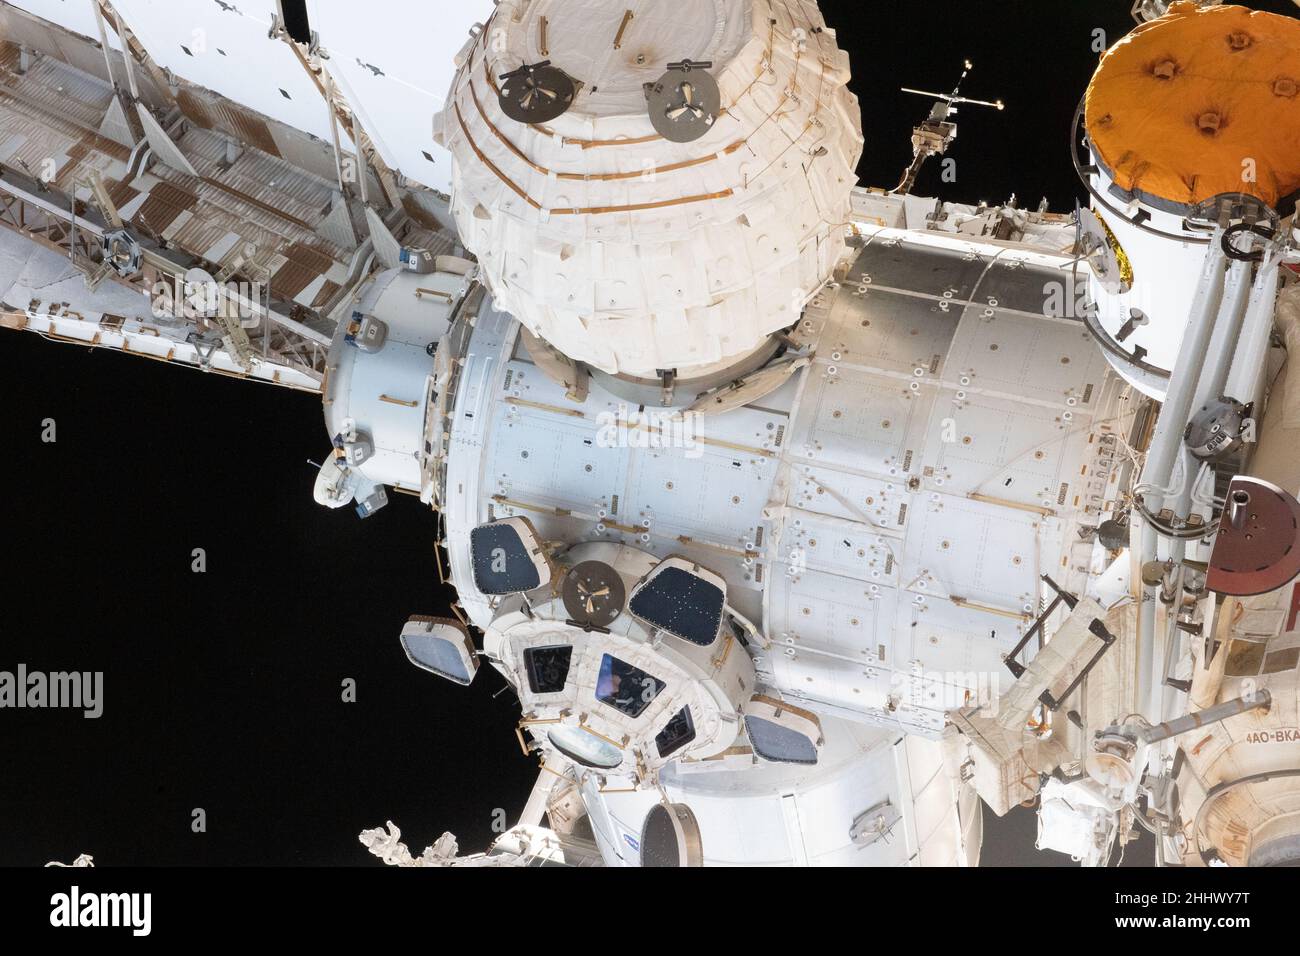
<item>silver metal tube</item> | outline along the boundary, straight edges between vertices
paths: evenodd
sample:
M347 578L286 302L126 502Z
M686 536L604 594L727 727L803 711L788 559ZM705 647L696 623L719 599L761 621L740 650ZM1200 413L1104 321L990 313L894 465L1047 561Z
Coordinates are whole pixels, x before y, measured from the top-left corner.
M1138 587L1138 629L1137 638L1138 670L1136 691L1138 710L1144 713L1157 710L1151 692L1154 681L1156 636L1155 629L1156 595L1154 589L1142 583L1139 576L1135 575L1134 580ZM1140 550L1137 567L1142 568L1155 559L1157 547L1157 534L1148 522L1140 521Z
M130 47L120 14L114 8L110 8L114 19L116 31L123 45L123 59L132 99L138 102L139 93L134 72Z
M1280 259L1274 246L1266 249L1251 291L1249 304L1239 341L1225 387L1225 395L1243 403L1258 402L1262 397L1269 347L1274 326ZM1256 408L1254 413L1258 419L1260 409Z
M1188 321L1152 438L1142 476L1143 483L1155 488L1143 498L1149 510L1157 513L1164 505L1166 495L1160 490L1168 486L1205 361L1207 349L1222 300L1226 257L1221 246L1222 229L1216 229L1205 257Z
M1229 267L1222 300L1207 348L1204 365L1191 401L1191 414L1195 414L1204 406L1223 397L1225 385L1239 338L1251 289L1251 263L1244 261L1233 261ZM1183 443L1180 448L1184 479L1172 510L1179 519L1187 520L1192 509L1192 496L1197 489L1196 476L1200 463ZM1204 479L1213 488L1213 474Z
M101 45L105 60L109 83L116 89L117 84L114 75L111 62L111 55L104 21L98 0L90 0L97 26Z
M334 95L334 87L332 77L327 70L322 67L321 72L325 88L325 96L329 118L336 170L336 174L340 190L346 199L347 189L344 178L342 163L342 151L338 120L335 110Z
M1265 689L1250 695L1224 702L1164 723L1142 728L1138 733L1139 738L1146 744L1153 744L1209 725L1257 708L1268 709L1271 705L1271 693Z
M1153 513L1163 509L1166 495L1162 489L1169 487L1175 461L1183 444L1182 439L1207 348L1222 299L1226 258L1221 245L1223 229L1217 227L1206 251L1187 325L1170 378L1165 400L1160 410L1141 480L1154 488L1144 496L1144 503ZM1163 683L1156 678L1157 646L1161 641L1155 627L1156 597L1152 589L1144 587L1139 593L1138 636L1138 688L1146 691L1147 699L1140 702L1149 719L1158 721L1162 715ZM1141 521L1139 567L1156 559L1158 535L1148 522Z
M1186 567L1182 563L1185 542L1179 541L1173 557L1175 561L1174 590L1173 600L1166 603L1166 628L1162 636L1161 661L1161 668L1157 676L1158 682L1159 705L1158 716L1173 712L1178 690L1168 682L1173 672L1175 663L1174 656L1181 643L1181 637L1177 625L1179 613L1178 606L1182 599L1182 586L1186 573Z
M1192 409L1197 410L1203 405L1222 396L1239 339L1251 292L1251 262L1233 261L1229 267L1220 308L1207 349L1205 366L1197 384L1192 401Z
M1228 514L1229 522L1232 528L1239 530L1244 526L1250 502L1250 495L1247 491L1238 489L1231 494L1228 503Z

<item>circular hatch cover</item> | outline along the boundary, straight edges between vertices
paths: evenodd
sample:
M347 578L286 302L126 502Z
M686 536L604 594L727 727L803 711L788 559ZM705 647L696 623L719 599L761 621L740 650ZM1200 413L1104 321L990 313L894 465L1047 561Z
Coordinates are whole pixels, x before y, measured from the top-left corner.
M699 139L711 129L721 110L721 96L717 81L703 69L707 64L697 64L685 59L682 63L672 64L657 82L647 87L646 94L649 117L656 132L671 142L684 143Z
M556 119L568 110L576 94L575 83L564 71L550 65L549 60L534 64L526 64L500 77L502 82L499 99L501 109L510 119L527 124L546 123Z
M580 563L573 567L565 577L562 590L562 598L565 609L571 620L581 625L606 628L621 614L625 604L626 591L621 576L607 563L592 560Z

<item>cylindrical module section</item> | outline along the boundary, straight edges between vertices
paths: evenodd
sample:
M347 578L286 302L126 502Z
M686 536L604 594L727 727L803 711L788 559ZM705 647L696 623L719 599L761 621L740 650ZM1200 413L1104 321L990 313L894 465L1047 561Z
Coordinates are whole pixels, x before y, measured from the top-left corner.
M1190 311L1208 230L1188 227L1187 217L1203 214L1202 204L1217 197L1238 196L1237 211L1246 216L1263 207L1286 214L1300 192L1300 54L1300 21L1235 6L1206 7L1179 1L1163 16L1141 25L1105 53L1087 91L1083 116L1092 165L1087 174L1096 219L1088 222L1102 267L1090 281L1090 297L1097 305L1097 330L1114 367L1140 390L1162 401Z

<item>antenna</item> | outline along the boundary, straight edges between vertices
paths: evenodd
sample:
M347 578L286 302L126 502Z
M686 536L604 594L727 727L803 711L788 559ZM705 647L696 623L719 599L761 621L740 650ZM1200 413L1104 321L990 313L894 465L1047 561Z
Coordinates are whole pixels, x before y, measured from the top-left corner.
M929 97L935 100L927 118L913 129L912 142L914 155L913 159L893 193L906 195L910 192L923 165L931 156L944 154L949 144L957 137L957 124L949 119L956 114L958 105L986 106L1001 111L1006 107L1001 99L990 101L970 98L960 95L960 89L973 67L972 61L965 59L960 77L950 93L938 93L903 87L901 92Z
M990 101L973 99L959 95L961 86L973 67L973 62L968 59L964 61L963 70L951 93L946 94L929 92L910 88L901 88L902 92L931 97L949 104L949 113L957 111L951 107L956 104L966 104L986 106L1002 110L1006 107L1002 100Z

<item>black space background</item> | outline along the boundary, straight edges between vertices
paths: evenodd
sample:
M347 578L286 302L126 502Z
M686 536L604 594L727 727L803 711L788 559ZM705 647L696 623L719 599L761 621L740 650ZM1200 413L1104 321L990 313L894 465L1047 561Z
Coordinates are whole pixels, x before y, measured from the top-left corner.
M0 669L104 670L104 717L91 721L69 711L0 710L0 865L35 865L89 851L99 864L364 864L371 860L355 838L360 829L395 820L415 853L447 829L472 851L489 843L493 808L520 811L537 769L514 742L517 702L489 667L469 690L438 681L408 665L395 638L408 614L443 611L450 596L436 584L433 514L402 494L370 521L315 506L308 458L318 459L328 445L318 398L6 332L0 335L0 403L6 428L0 520ZM864 183L892 187L910 157L909 133L930 105L897 87L950 88L965 56L976 62L965 93L1008 103L1004 112L971 108L960 113L956 184L940 184L933 163L915 192L963 201L1048 198L1055 210L1068 210L1081 193L1068 160L1069 120L1095 64L1091 32L1100 26L1113 42L1130 28L1129 0L870 3L822 0L826 18L851 54L867 143L860 173ZM1033 813L1020 810L999 822L986 814L985 864L1070 864L1060 855L1035 853ZM208 573L191 573L191 549L207 551ZM41 420L56 419L58 443L41 443ZM206 810L207 833L191 833L191 810ZM357 703L340 701L343 679L357 680ZM1149 865L1150 852L1134 850L1126 863ZM1252 6L1294 13L1287 0Z

